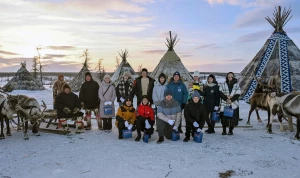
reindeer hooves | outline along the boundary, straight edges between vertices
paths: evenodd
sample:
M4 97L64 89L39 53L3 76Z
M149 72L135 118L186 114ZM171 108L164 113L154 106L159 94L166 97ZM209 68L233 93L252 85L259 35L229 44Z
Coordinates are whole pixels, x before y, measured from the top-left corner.
M7 136L11 136L11 133L7 133Z
M24 137L24 140L29 140L29 137Z
M262 120L260 119L258 119L258 123L262 123Z
M268 132L266 133L273 134L273 132L271 131L266 131Z
M246 125L251 125L250 122L247 122Z
M2 136L1 135L0 140L5 139L5 138L6 137Z
M41 136L40 133L34 133L35 136Z

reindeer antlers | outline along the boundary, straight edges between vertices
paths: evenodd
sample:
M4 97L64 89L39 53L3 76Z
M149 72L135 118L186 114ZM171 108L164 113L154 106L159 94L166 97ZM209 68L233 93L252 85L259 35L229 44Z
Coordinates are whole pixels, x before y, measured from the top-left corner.
M262 86L266 87L270 87L269 86L264 84L260 82L256 76L255 76L253 72L251 73L253 74L251 74L256 81L256 82Z

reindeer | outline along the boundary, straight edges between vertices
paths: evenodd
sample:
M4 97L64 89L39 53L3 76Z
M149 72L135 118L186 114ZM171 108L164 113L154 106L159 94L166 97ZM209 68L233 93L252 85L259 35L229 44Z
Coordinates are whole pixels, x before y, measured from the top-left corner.
M0 140L3 139L5 139L3 132L4 128L4 120L5 120L7 128L7 133L6 131L7 136L11 136L11 134L9 124L9 120L13 119L13 115L16 111L18 102L18 98L15 96L10 95L6 93L1 90L0 91L1 93L8 95L6 96L0 94L0 115L1 129Z
M44 116L44 112L47 107L44 101L41 102L43 102L42 107L45 109L41 110L40 104L39 104L36 99L28 97L29 96L23 95L18 95L18 100L21 101L19 105L17 115L18 113L18 128L25 123L24 135L24 139L27 140L29 139L27 132L28 128L28 121L30 121L32 125L32 134L33 132L36 136L40 136L40 134L38 132L38 130L40 123ZM20 123L20 118L22 123L21 125Z
M284 116L291 117L293 116L297 118L297 131L295 137L295 139L300 140L299 134L300 130L300 92L285 93L277 94L274 92L272 92L268 95L270 95L269 104L269 108L271 112L270 121L270 123L268 129L269 133L272 133L272 120L277 112L280 111L282 112Z

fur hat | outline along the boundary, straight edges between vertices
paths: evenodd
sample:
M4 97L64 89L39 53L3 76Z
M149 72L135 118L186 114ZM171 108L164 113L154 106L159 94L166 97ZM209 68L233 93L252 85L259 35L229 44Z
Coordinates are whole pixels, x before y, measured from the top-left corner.
M200 77L200 72L197 70L196 70L193 75L193 77L197 76Z
M65 76L63 74L59 74L58 77L59 80L62 76L63 77Z
M176 74L177 75L180 77L180 74L177 70L173 75L173 78Z
M172 95L172 90L168 88L164 90L164 97L168 96L169 95L173 96Z

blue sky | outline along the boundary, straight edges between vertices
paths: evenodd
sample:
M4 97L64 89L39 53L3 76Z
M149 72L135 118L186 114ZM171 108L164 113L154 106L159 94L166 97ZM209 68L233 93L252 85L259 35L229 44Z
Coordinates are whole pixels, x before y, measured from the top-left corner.
M192 71L196 70L208 72L212 71L225 72L229 71L240 72L259 50L273 31L273 27L265 20L265 16L272 16L274 7L278 5L291 7L293 16L284 29L296 45L300 46L300 1L296 0L108 0L54 0L0 0L1 17L0 34L0 72L16 71L20 66L20 62L27 61L27 67L30 71L32 58L36 55L35 46L41 46L42 63L49 65L48 71L58 72L63 71L75 72L80 70L82 61L81 54L85 49L89 49L91 59L90 64L92 71L99 58L103 58L103 65L107 71L115 71L115 60L119 50L126 49L130 52L128 60L136 71L140 64L152 71L166 51L165 40L170 30L180 38L175 50L188 70Z

